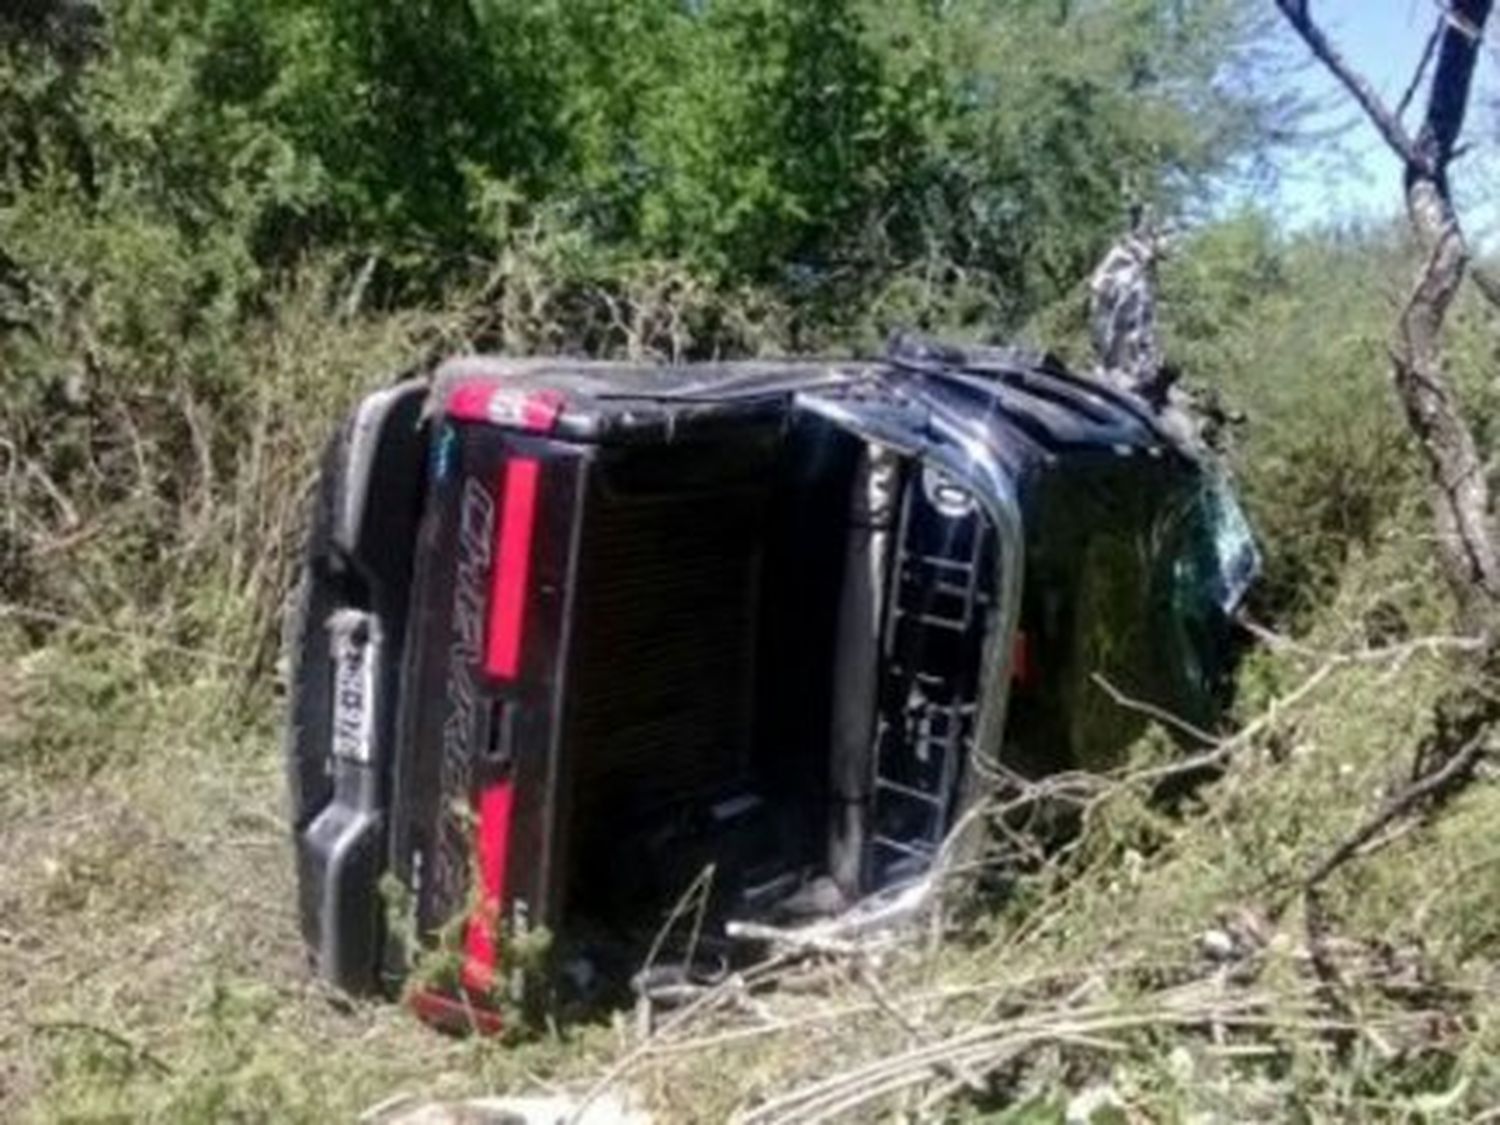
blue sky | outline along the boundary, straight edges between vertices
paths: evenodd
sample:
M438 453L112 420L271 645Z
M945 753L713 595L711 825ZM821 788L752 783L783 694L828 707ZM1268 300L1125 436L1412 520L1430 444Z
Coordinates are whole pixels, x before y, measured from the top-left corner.
M1293 226L1303 227L1325 222L1377 219L1400 212L1399 165L1374 130L1321 67L1310 62L1294 71L1292 81L1323 106L1309 120L1309 128L1332 136L1281 157L1278 192L1284 213ZM1312 9L1321 25L1353 65L1365 74L1392 107L1398 102L1413 72L1437 11L1436 0L1312 0ZM1500 144L1500 123L1492 106L1500 87L1500 29L1491 28L1476 80L1466 136L1475 150L1455 167L1453 177L1471 236L1490 250L1500 248L1500 186ZM1310 59L1305 49L1288 35L1288 60ZM1416 122L1424 101L1419 93L1405 120Z

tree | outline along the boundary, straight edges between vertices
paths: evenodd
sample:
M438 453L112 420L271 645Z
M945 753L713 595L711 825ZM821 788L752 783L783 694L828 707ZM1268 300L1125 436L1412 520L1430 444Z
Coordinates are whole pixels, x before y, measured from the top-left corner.
M1314 19L1309 0L1274 0L1283 16L1321 63L1337 78L1401 161L1408 218L1423 257L1416 281L1397 319L1391 349L1393 379L1409 427L1422 452L1431 482L1440 558L1466 624L1492 635L1500 619L1500 552L1491 490L1473 432L1466 420L1444 367L1444 328L1449 310L1466 277L1477 274L1453 200L1448 174L1464 124L1478 52L1494 0L1453 0L1444 4L1404 98L1394 110L1383 101L1366 78L1352 68ZM1425 111L1414 134L1401 119L1435 59ZM1498 291L1491 280L1478 273L1480 287L1492 298Z

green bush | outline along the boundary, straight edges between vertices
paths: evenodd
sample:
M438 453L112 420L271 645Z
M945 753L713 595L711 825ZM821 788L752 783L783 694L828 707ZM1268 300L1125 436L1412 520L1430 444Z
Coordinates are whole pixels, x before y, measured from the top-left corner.
M22 515L0 530L0 596L91 620L155 612L177 642L266 649L298 484L322 432L355 386L461 346L675 357L874 347L898 325L996 336L1069 291L1119 225L1128 193L1174 205L1256 142L1252 124L1282 111L1229 79L1258 28L1226 0L1092 4L747 0L441 0L379 5L344 0L122 0L75 43L46 22L17 24L0 45L0 385L6 506Z
M1425 474L1390 385L1389 343L1396 309L1417 264L1399 229L1382 228L1280 236L1265 217L1249 214L1203 229L1175 250L1163 273L1168 353L1183 366L1188 380L1212 388L1248 419L1234 437L1233 464L1267 552L1267 573L1257 595L1267 613L1304 613L1322 604L1352 558L1370 550L1382 535L1394 529L1425 537L1431 520L1423 505ZM1483 436L1494 426L1494 392L1485 373L1493 363L1493 324L1477 304L1461 303L1450 362L1472 418Z

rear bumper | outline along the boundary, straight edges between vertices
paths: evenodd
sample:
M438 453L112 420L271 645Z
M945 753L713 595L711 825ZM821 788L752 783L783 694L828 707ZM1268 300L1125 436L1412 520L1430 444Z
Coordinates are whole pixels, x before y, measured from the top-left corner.
M385 914L379 887L387 864L389 777L400 683L399 663L406 621L415 528L423 479L424 437L419 417L426 385L412 381L369 395L347 419L326 456L304 558L296 620L288 640L298 673L291 687L292 722L286 750L291 790L301 929L317 973L330 983L354 994L381 991Z

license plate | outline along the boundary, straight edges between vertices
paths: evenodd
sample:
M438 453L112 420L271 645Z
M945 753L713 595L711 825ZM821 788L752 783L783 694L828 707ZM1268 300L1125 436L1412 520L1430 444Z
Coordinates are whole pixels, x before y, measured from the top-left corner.
M375 676L379 644L378 622L373 615L355 610L340 610L331 617L328 624L334 673L332 752L336 758L363 763L370 762L373 741Z

